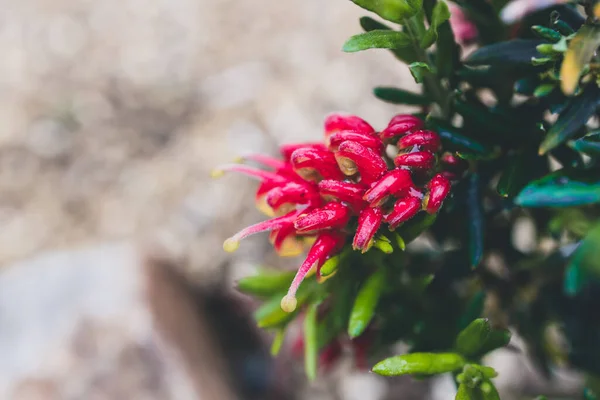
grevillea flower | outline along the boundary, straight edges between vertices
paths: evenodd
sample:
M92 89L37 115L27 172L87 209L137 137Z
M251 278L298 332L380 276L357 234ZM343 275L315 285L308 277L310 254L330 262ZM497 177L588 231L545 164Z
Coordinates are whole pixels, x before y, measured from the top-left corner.
M423 203L425 211L431 214L435 214L439 209L450 191L451 185L450 181L445 177L441 174L436 174L430 181L427 185L429 192L424 198Z
M441 143L437 133L423 129L424 122L413 115L396 115L382 132L376 132L372 126L359 117L342 114L332 114L326 118L324 129L324 143L291 144L280 147L281 159L260 155L248 155L242 160L257 163L261 168L240 164L226 165L214 171L213 176L220 176L226 171L237 172L260 180L256 194L257 207L274 218L245 228L225 241L223 246L226 251L236 251L241 239L260 232L269 232L269 239L280 256L297 256L309 247L307 255L298 270L280 307L289 313L297 307L296 291L309 272L315 271L319 280L321 266L347 246L364 253L372 249L376 235L396 229L421 211L436 214L450 191L450 181L460 178L466 169L465 162L448 152L438 160ZM399 154L392 161L386 154L384 144L398 146Z

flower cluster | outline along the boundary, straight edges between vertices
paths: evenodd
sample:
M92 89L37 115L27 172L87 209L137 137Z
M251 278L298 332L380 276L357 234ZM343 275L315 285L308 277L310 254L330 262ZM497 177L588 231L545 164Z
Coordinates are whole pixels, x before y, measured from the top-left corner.
M314 271L320 278L320 268L327 259L341 250L353 234L352 249L365 253L373 246L375 234L384 226L393 231L421 211L433 214L439 210L451 187L451 181L458 178L465 171L464 161L448 153L440 155L441 143L437 133L424 129L423 120L411 115L398 115L391 119L386 128L379 132L360 117L343 114L332 114L326 118L324 142L284 145L280 149L283 160L260 155L247 156L245 160L254 161L266 169L257 169L244 164L225 165L213 172L216 177L226 171L234 171L257 178L261 181L255 196L258 208L273 218L244 229L224 242L224 249L231 252L238 248L240 240L255 233L270 231L270 239L276 250L281 256L294 256L302 253L306 244L310 246L306 259L299 268L286 296L281 301L282 309L291 313L296 307L295 292L309 272Z

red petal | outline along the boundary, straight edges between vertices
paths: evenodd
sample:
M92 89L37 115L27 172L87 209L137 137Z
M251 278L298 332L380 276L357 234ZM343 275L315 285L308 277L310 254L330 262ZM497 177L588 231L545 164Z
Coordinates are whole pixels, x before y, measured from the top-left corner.
M285 160L289 161L293 152L298 149L303 148L310 148L322 150L327 150L325 144L318 142L310 142L306 143L287 144L280 146L280 152Z
M383 214L380 208L366 208L359 214L358 227L353 242L353 246L354 250L359 250L363 253L369 250L373 243L373 238L382 223Z
M416 152L399 154L394 161L395 165L399 167L402 166L414 168L419 169L425 169L427 170L433 168L435 161L435 155L428 151L418 151Z
M319 199L319 195L315 187L307 183L301 184L294 182L290 182L282 186L275 187L268 192L266 198L266 203L274 209L278 209L285 204L297 205L310 204L318 206Z
M344 176L339 169L335 158L333 154L326 150L311 148L302 148L294 151L292 154L290 159L295 171L305 179L308 180L335 179L344 179Z
M318 185L319 191L322 197L327 200L334 199L348 203L356 212L366 206L366 202L362 199L366 189L364 186L360 184L335 180L322 180Z
M424 125L422 120L412 115L402 114L393 117L389 124L387 128L380 132L380 138L384 141L395 137L403 135L411 131L421 129Z
M450 181L446 177L441 174L436 174L430 181L427 186L429 190L429 194L425 197L424 201L425 211L431 214L435 214L441 207L443 202L448 195L450 191L451 185Z
M378 137L371 134L362 133L358 132L344 131L340 131L332 134L329 138L329 146L330 150L335 151L341 143L347 140L357 142L379 153L383 152L383 142Z
M345 141L340 144L338 150L335 154L336 159L340 168L347 175L353 175L353 172L359 172L361 177L361 183L366 184L370 184L380 178L387 170L387 165L381 156L371 149L359 143L350 141Z
M320 208L318 208L301 215L295 220L294 225L298 233L306 234L328 229L339 229L345 227L350 217L350 211L347 206L340 203L331 202Z
M342 113L332 113L326 117L324 124L325 134L325 138L338 131L350 131L369 134L374 132L373 127L361 118L353 115Z
M410 196L399 200L395 203L392 211L384 217L385 221L390 225L390 229L393 230L402 223L410 219L418 213L421 208L421 199L417 197Z
M441 147L441 143L440 138L438 134L432 131L424 130L419 130L408 134L400 138L397 144L399 149L403 149L408 148L414 146L419 146L419 149L424 150L428 150L434 152L438 151Z
M365 194L363 198L370 203L371 207L377 207L384 203L389 195L398 194L414 186L410 173L406 170L400 169L396 169L389 172L376 182L371 187Z

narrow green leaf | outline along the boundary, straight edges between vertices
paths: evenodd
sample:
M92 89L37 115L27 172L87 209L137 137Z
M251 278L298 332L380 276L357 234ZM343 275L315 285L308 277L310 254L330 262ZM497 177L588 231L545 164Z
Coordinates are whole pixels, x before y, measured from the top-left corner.
M460 61L460 47L456 42L453 31L448 20L438 27L438 37L436 47L436 57L435 61L438 77L451 78L453 77L461 64Z
M422 8L422 0L351 0L357 5L365 9L373 12L385 19L392 22L400 23L414 15Z
M336 272L340 265L342 265L346 262L348 258L353 252L352 248L346 247L339 253L329 258L323 265L320 270L321 276L325 277L330 275Z
M534 149L524 149L509 157L506 162L506 165L501 175L497 185L497 192L504 197L514 197L533 179L537 178L543 175L545 159L539 156Z
M600 279L600 224L597 224L586 236L583 240L580 245L574 253L568 265L566 273L567 273L565 285L569 282L567 287L565 287L567 294L572 295L576 295L587 282L592 278L596 280Z
M562 91L568 95L572 95L575 91L578 85L581 74L585 66L591 59L600 45L600 27L595 24L586 25L582 26L571 40L563 60L560 73Z
M254 316L257 321L257 325L262 328L270 328L283 326L294 318L297 312L289 313L282 310L280 306L281 296L275 296L262 304L255 313Z
M593 171L583 172L576 172L563 169L549 174L544 177L529 184L523 189L515 199L515 203L523 207L566 207L592 204L600 202L600 179L597 173Z
M543 42L539 40L525 39L517 39L509 41L497 43L480 48L471 54L464 62L466 65L487 65L510 66L525 66L530 65L533 57L538 58L542 56L535 47Z
M539 154L544 154L568 140L581 129L595 112L598 106L598 91L589 89L581 95L573 98L569 100L567 107L560 115L555 124L551 127L539 148Z
M456 340L455 346L458 352L464 355L469 356L475 355L482 348L491 332L491 326L487 318L481 318L475 320L467 326L464 330L460 332Z
M374 317L376 308L386 280L385 271L383 268L377 268L375 272L367 279L359 291L354 303L352 311L350 315L348 330L348 334L352 338L360 336Z
M470 263L473 268L477 267L481 261L484 251L484 218L482 206L482 201L480 191L480 181L478 173L472 173L469 182L469 187L467 193L467 211L469 218L469 247Z
M483 346L479 350L477 356L480 357L494 350L507 346L510 342L511 338L511 332L505 329L500 329L498 330L492 330L489 334Z
M244 293L262 297L268 297L287 289L291 283L296 272L292 271L274 271L265 270L259 272L257 275L243 278L237 282L237 289Z
M465 360L461 355L454 353L412 353L388 358L378 363L373 367L372 371L380 375L387 376L394 376L410 374L427 375L432 375L456 371L462 368L465 364Z
M422 105L428 105L433 101L427 97L423 95L410 92L402 89L390 87L376 87L373 92L376 97L386 102L394 104Z
M450 12L447 5L444 1L440 0L436 4L433 9L430 27L422 38L420 43L420 47L424 49L428 48L436 42L438 38L438 27L445 22L450 19Z
M455 398L455 400L479 400L477 396L475 394L473 389L469 387L465 384L461 383L458 388Z
M472 298L467 305L465 313L461 317L458 325L461 330L465 329L472 321L480 317L483 311L486 295L485 290L479 290Z
M577 151L585 153L592 156L600 156L600 131L594 131L577 140L569 142L569 146Z
M557 31L553 29L538 25L535 25L531 27L532 31L539 37L547 40L554 43L558 42L563 36Z
M442 120L432 117L428 117L426 122L430 126L439 134L445 147L449 150L467 152L471 152L483 156L487 156L492 154L492 150L483 144L465 135L462 130L451 125Z
M483 397L482 395L483 400L500 400L500 397L498 392L494 384L488 379L483 382L480 387Z
M414 217L410 220L402 225L399 229L398 234L403 240L405 244L410 243L426 230L434 223L436 219L438 214L419 213Z
M390 50L394 55L397 59L407 64L409 64L417 60L416 49L412 46L406 46L399 48ZM369 17L362 17L360 20L361 27L367 32L378 30L392 30L391 28L384 24Z
M534 97L539 98L545 97L550 95L556 88L557 86L553 83L547 83L539 85L534 91L533 94Z
M365 17L360 17L359 22L362 28L367 32L373 31L376 30L391 30L392 28L370 17L365 16Z
M414 62L409 65L409 69L416 83L422 83L425 75L431 73L431 69L429 65L423 62Z
M275 336L270 349L270 354L274 357L278 355L280 351L285 338L285 328L281 328L276 331Z
M380 30L376 30L352 36L345 44L342 49L345 52L356 52L374 48L393 49L409 46L411 42L410 37L406 34L400 31Z
M318 365L318 354L319 350L318 346L317 329L318 304L311 304L305 315L304 325L305 372L309 381L313 381L316 377Z

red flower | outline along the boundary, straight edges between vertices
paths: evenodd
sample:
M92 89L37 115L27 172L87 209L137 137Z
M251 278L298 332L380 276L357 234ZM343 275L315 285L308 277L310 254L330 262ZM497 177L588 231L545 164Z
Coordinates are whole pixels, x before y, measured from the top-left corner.
M369 184L380 178L387 170L387 166L380 154L369 148L359 143L350 141L345 141L340 144L336 153L335 157L340 168L345 175L350 176L360 173L360 183Z
M443 202L449 193L451 186L451 184L449 180L441 174L436 174L430 181L427 186L429 192L424 198L423 204L425 211L431 214L435 214L440 208Z
M423 121L416 117L411 115L406 115L402 114L396 116L392 118L388 125L380 134L381 139L385 141L405 134L412 131L420 129L423 127Z
M318 185L319 192L325 201L342 201L349 204L355 211L359 211L368 204L363 200L363 196L366 190L364 186L356 183L334 180L321 180Z
M371 187L365 194L363 198L370 203L371 207L378 207L382 205L390 195L398 195L414 186L410 174L407 170L396 169L389 172L376 182Z
M325 137L326 141L329 136L338 131L349 131L369 134L375 132L374 128L360 117L343 113L332 113L326 117L324 125L325 131Z
M383 216L383 211L379 208L369 208L364 209L360 214L358 221L358 227L353 242L353 250L360 250L363 254L370 249L373 244L374 239L373 239L382 222Z
M421 150L426 150L434 152L438 151L440 149L441 145L440 137L434 132L426 130L419 130L401 137L397 143L398 148L402 150L410 147L417 146Z
M327 229L340 229L346 226L350 217L350 211L348 207L342 203L332 202L320 208L314 209L306 213L301 214L295 219L294 226L297 232L302 234L313 233Z
M435 163L435 156L432 152L428 151L415 151L415 152L400 154L394 159L394 164L399 167L408 167L418 169L428 170L432 169Z
M420 211L421 207L421 200L419 197L409 196L399 200L395 203L392 211L384 217L386 222L389 224L391 230L393 230L403 223L407 221L416 215Z
M335 157L329 151L315 148L299 148L292 153L290 160L295 172L306 180L313 181L317 181L323 179L343 179L343 175L338 168Z
M367 134L358 132L346 131L340 131L332 134L329 138L329 144L328 146L331 151L335 151L342 142L346 141L350 141L359 143L379 153L383 152L383 142L378 137L371 134Z

